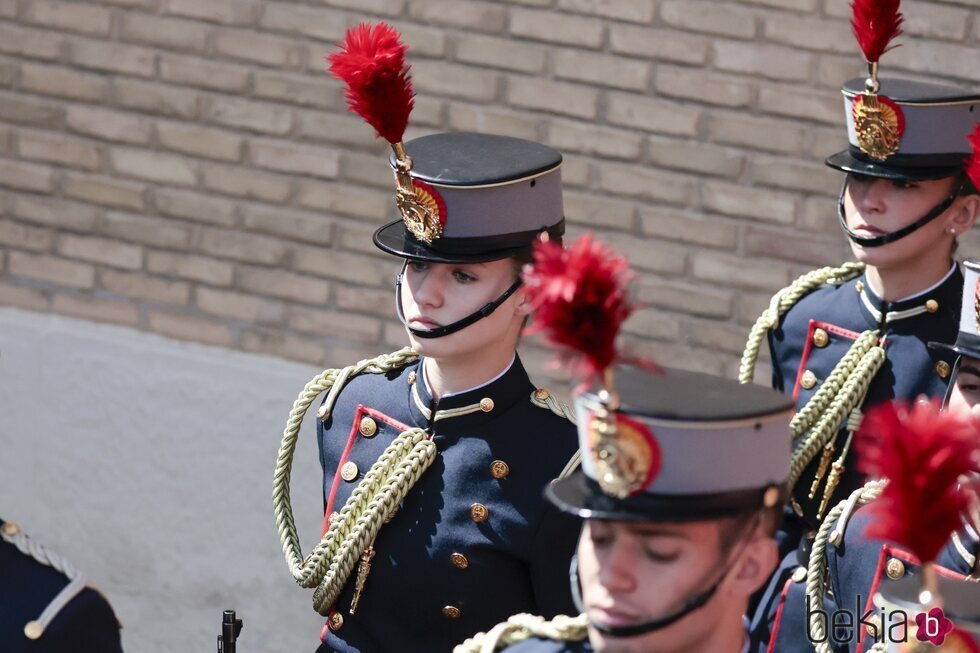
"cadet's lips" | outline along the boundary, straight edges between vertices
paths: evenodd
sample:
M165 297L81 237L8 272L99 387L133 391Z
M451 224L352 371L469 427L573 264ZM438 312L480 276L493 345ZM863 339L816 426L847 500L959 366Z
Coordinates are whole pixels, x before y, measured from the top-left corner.
M422 316L414 316L409 319L409 324L416 327L429 329L433 328L437 328L442 326L439 322Z
M590 619L595 622L605 625L617 627L634 625L642 621L643 618L631 612L611 607L605 607L591 606L588 611Z
M883 235L887 232L872 226L868 225L860 225L852 229L855 233L864 234L872 237L877 236Z

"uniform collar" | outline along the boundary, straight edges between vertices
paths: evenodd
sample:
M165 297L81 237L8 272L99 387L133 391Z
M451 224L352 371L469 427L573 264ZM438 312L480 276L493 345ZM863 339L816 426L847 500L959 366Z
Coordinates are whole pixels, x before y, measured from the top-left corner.
M876 324L881 324L884 311L884 323L891 323L925 314L936 314L950 299L959 297L962 286L962 275L957 264L953 262L947 274L936 284L918 293L894 302L886 302L878 296L867 279L867 273L862 274L853 284L864 310L868 313Z

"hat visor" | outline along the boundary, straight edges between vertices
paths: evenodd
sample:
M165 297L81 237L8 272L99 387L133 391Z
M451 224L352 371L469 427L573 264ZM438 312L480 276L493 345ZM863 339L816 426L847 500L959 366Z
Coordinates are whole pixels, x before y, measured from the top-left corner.
M435 246L425 244L415 238L407 229L402 220L396 220L379 228L373 235L373 242L381 250L402 258L440 263L480 263L504 259L530 251L530 244L517 247L507 247L476 252L461 252L448 249L439 249ZM438 239L435 243L466 240L472 241L476 239Z
M621 499L609 496L602 491L598 483L588 478L580 468L565 479L554 481L545 490L545 497L562 511L587 519L600 519L621 521L672 522L706 521L739 514L762 507L767 487L712 494L690 495L671 495L641 494Z
M919 167L907 166L900 167L887 165L887 162L879 162L867 161L856 158L848 149L829 156L824 163L830 167L846 172L887 179L900 180L932 180L958 176L962 171L962 166L923 166Z

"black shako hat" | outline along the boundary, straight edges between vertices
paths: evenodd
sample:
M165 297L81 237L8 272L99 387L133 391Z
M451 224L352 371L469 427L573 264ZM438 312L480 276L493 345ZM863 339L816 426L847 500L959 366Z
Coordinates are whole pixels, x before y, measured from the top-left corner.
M951 350L957 354L980 359L980 261L971 259L963 262L963 270L964 280L959 331L955 343L951 345L947 343L937 342L927 343L930 348Z

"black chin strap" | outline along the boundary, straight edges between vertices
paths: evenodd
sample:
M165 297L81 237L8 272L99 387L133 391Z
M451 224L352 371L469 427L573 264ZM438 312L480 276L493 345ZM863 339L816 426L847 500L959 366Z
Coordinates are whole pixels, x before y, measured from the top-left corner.
M847 187L847 178L844 179L838 201L838 216L841 227L851 241L865 248L879 247L898 240L916 231L942 214L949 208L962 191L965 184L961 181L956 184L952 193L943 201L919 219L904 228L880 236L868 237L859 235L848 227L846 222L844 197Z
M522 284L522 280L519 276L510 287L496 299L488 303L473 313L453 323L430 329L418 329L408 325L404 314L401 297L401 287L403 275L408 263L407 259L400 273L396 276L395 283L396 296L395 301L398 318L411 334L419 338L429 339L442 337L459 331L491 314L520 288Z

